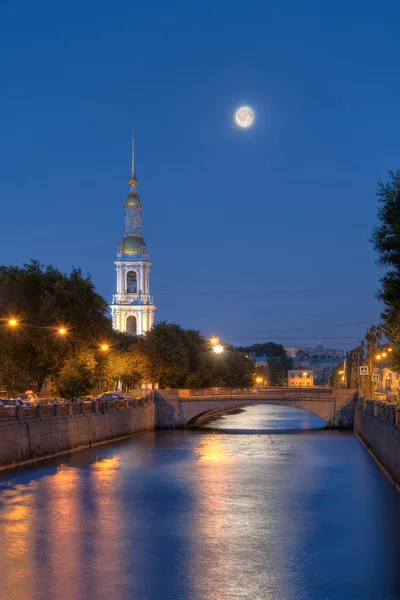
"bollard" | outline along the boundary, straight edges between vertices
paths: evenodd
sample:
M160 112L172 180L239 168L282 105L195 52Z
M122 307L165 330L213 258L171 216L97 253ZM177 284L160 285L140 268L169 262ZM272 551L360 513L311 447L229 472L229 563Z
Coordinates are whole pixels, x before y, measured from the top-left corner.
M68 405L68 416L71 417L73 416L73 409L72 402L69 402Z
M104 408L104 412L108 414L110 413L110 411L109 400L106 399L103 403Z
M38 408L38 416L40 421L43 421L44 420L43 411L43 405L39 405Z
M24 423L23 416L23 408L22 406L18 406L17 409L17 417L19 421L19 423L23 424Z
M57 418L60 418L60 405L57 403L55 406L55 414Z
M98 413L98 403L96 401L92 401L92 411L96 416Z

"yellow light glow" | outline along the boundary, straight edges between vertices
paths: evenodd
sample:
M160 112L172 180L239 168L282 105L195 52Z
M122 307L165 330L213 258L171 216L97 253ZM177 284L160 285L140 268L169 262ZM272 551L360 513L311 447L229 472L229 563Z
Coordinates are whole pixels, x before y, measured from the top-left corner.
M384 351L382 354L383 357L386 357L387 355L386 351L385 353Z
M58 333L61 335L65 335L67 332L67 330L65 328L61 327L58 329Z
M383 357L379 354L376 356L377 360L379 360Z
M392 348L388 348L388 352L392 352L394 350Z
M217 354L221 354L222 353L224 349L222 345L221 344L217 344L213 346L213 352Z
M214 345L218 344L219 340L220 339L216 337L212 337L210 338L210 342L213 346Z
M345 377L343 375L341 379L344 381Z
M338 374L342 374L341 375L345 372L343 370L338 372L340 373Z
M109 350L109 346L106 344L102 344L101 346L101 350L104 351L105 351Z
M262 377L257 377L256 380L256 382L261 383L263 381Z
M8 322L9 325L13 327L17 326L18 325L18 321L15 319L10 319Z
M308 373L307 372L303 372L303 375L304 377L308 375Z

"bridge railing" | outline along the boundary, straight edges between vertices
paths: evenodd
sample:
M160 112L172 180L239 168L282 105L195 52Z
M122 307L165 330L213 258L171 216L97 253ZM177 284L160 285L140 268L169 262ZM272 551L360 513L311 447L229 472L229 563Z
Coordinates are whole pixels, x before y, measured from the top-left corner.
M51 403L43 405L13 407L0 407L0 424L5 422L7 423L19 421L21 423L34 420L42 421L57 418L71 418L85 415L96 414L103 414L139 408L143 408L154 402L154 391L149 391L147 395L137 399L130 399L126 398L118 401L98 401L70 403L70 402L60 403Z
M178 390L178 395L180 399L209 398L213 398L217 397L232 398L236 397L263 398L303 398L312 396L318 398L334 398L334 388L326 388L306 387L302 388L286 387L270 387L268 388L218 388L196 389L184 389Z
M400 406L394 402L391 403L368 399L360 399L358 402L358 408L367 414L376 418L389 425L400 427Z

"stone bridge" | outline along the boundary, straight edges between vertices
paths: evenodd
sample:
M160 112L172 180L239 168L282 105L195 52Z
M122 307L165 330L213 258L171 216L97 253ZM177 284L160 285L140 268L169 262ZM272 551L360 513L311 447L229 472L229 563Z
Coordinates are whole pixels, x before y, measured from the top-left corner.
M159 390L155 393L156 411L156 423L158 428L182 428L193 427L197 422L233 409L253 405L263 404L292 407L315 414L325 421L328 428L349 428L353 426L357 394L357 390L326 388L305 388L275 387L263 389L229 389L217 388L197 390Z

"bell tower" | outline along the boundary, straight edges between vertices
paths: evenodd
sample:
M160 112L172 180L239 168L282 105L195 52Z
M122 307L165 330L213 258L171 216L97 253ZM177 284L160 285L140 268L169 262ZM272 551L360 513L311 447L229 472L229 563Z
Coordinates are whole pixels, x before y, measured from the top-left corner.
M115 262L117 274L116 294L114 294L111 309L113 328L119 331L139 335L146 333L153 326L156 307L150 294L150 286L149 277L151 264L146 244L142 235L142 216L143 208L137 191L138 181L136 176L134 138L133 134L132 141L132 164L129 182L130 189L124 207L124 217L125 225L124 236L118 249L117 259Z

